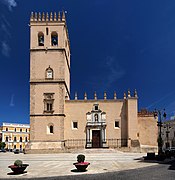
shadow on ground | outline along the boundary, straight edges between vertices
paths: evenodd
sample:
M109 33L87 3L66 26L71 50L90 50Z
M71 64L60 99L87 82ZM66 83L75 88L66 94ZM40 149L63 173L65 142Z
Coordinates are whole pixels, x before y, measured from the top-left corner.
M27 171L22 172L24 173L18 173L10 172L6 174L8 175L19 175L27 173Z
M153 160L144 159L144 157L140 157L142 158L133 159L135 160L139 160L139 162L154 163L162 164L169 165L168 169L171 170L175 170L175 158L167 158L164 160L158 160L154 159L156 160L152 159Z
M80 171L76 169L72 169L71 172L80 173L88 171L87 170L83 171Z

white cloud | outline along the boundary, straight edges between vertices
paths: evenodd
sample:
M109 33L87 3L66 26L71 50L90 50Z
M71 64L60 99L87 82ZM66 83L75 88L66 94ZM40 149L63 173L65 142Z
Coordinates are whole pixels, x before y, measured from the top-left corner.
M107 78L107 86L109 87L111 84L119 79L120 79L125 75L125 71L119 64L115 57L111 56L109 56L106 58L106 62L105 62L107 70L109 71Z
M158 106L159 106L163 104L164 104L165 107L166 102L170 96L171 97L174 93L174 91L173 91L169 93L164 96L161 97L161 98L154 102L150 104L145 108L148 109Z
M8 21L5 17L6 16L2 16L0 19L0 25L2 33L6 35L4 36L8 35L6 36L11 37L10 30L9 30L11 27L10 23Z
M11 11L13 10L11 9L17 6L17 4L15 0L1 0L1 2L7 6L10 12Z
M6 43L8 42L2 41L1 44L1 52L5 57L9 57L10 55L10 48L8 44Z
M13 107L14 105L14 94L12 94L10 102L10 107Z
M118 80L122 78L126 73L124 69L120 66L118 61L117 61L116 57L112 56L107 56L102 62L101 60L100 69L98 69L98 72L101 72L95 75L95 79L93 76L93 79L89 80L88 84L95 90L100 88L101 91L107 91L111 86L114 83Z
M3 54L6 57L10 57L10 49L11 49L9 44L11 36L11 26L9 22L6 17L6 16L3 15L3 11L1 11L0 14L0 34L3 36L0 36L0 44L2 56ZM17 6L17 4L15 0L0 0L0 3L3 4L8 7L9 11L12 11L12 7L13 8Z

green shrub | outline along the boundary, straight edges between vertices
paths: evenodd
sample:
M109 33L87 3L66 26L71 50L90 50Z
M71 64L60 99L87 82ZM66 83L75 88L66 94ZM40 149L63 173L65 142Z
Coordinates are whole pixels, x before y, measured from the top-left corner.
M77 157L77 161L80 162L84 162L85 158L85 155L81 154L80 153Z
M5 142L0 142L0 149L4 149L6 145Z
M20 160L16 160L14 163L15 166L22 166L23 162Z

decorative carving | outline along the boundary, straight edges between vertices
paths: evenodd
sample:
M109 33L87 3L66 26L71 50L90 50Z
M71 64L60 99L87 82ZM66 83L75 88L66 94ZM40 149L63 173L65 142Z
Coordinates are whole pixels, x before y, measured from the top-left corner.
M79 99L78 98L77 92L75 92L75 100Z
M131 97L130 90L128 90L128 97Z
M47 11L46 16L46 21L49 21L49 15Z
M41 21L41 13L39 11L38 17L38 21Z
M61 21L61 16L59 11L58 14L58 21Z
M104 100L108 99L107 98L107 94L108 93L104 92Z
M97 100L97 95L95 91L94 94L94 99Z
M45 21L45 13L43 11L42 16L42 21Z
M54 21L58 20L57 19L57 16L55 11L54 13Z
M117 99L117 95L115 91L114 94L114 99Z
M50 21L53 21L53 15L51 11L50 16Z
M34 19L34 13L32 11L31 14L30 21L33 21Z
M124 99L126 99L126 93L124 91Z
M85 92L84 96L84 100L87 100L87 93Z
M134 92L134 97L138 97L137 94L136 88Z

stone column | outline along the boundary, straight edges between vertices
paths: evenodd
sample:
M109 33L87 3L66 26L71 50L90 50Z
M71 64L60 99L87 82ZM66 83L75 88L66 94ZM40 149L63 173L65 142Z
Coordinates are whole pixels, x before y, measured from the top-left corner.
M86 133L86 147L91 147L92 146L90 142L90 130L91 129L87 128Z

